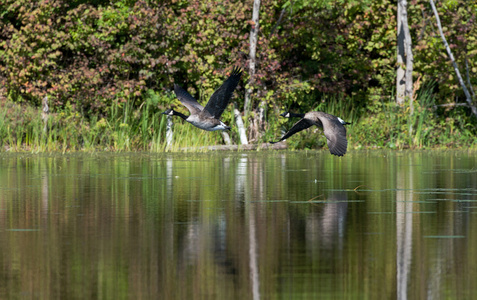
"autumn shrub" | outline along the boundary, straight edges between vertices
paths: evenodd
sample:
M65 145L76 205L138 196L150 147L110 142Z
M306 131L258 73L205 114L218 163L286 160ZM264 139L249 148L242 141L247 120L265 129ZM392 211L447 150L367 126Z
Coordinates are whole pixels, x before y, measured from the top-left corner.
M113 1L7 0L2 3L1 28L1 74L10 94L36 104L46 95L50 95L55 105L61 107L68 101L76 102L85 113L105 110L117 97L143 97L147 89L168 90L175 81L186 85L192 94L204 99L219 85L233 64L245 67L248 57L251 5L237 1L220 1L214 0L181 2ZM366 91L388 92L394 86L395 52L396 45L395 26L395 4L389 0L377 1L345 1L344 5L323 1L314 2L310 1L264 1L262 5L257 57L257 71L253 88L254 105L263 100L271 105L286 106L312 91L358 95L363 105L368 105ZM434 17L426 0L410 1L409 10L412 37L415 45L415 73L422 76L425 81L437 81L439 93L444 97L457 93L459 88L436 30ZM447 1L440 5L441 18L459 66L464 70L467 63L471 83L475 83L477 43L476 38L476 5L459 5L460 1Z

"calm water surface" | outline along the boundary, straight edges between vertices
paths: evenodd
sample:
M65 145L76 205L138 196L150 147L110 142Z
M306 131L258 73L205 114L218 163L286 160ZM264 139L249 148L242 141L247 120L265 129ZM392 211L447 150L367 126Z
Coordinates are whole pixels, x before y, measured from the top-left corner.
M203 154L106 154L52 155L0 154L0 299L328 299L470 299L477 294L477 154L465 152L351 152L341 159L324 152L267 152L234 152Z

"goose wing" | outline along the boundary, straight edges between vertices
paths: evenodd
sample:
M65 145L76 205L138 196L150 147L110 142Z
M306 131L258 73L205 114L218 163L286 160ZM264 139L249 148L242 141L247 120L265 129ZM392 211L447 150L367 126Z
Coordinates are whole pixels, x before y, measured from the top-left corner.
M301 119L300 121L296 122L293 126L279 141L275 142L271 142L273 145L273 143L277 143L286 139L295 134L312 126L314 124L313 123L306 119Z
M338 156L343 156L347 150L347 146L346 129L343 125L338 119L337 117L330 115L327 116L323 114L319 118L323 125L324 134L327 139L327 144L329 148L331 154Z
M176 95L176 96L185 107L190 111L191 115L200 113L204 108L204 107L199 104L196 99L192 96L185 90L183 88L176 84L174 84L174 91Z
M237 86L239 82L240 78L242 74L242 70L238 67L234 67L232 73L226 81L215 91L206 105L203 111L206 111L215 118L217 119L220 117L227 106L232 96L233 92Z

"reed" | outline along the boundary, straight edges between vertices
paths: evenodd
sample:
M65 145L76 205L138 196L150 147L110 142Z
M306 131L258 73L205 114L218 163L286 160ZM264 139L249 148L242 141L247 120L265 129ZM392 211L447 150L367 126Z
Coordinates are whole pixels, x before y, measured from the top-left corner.
M342 95L324 95L310 108L302 107L301 111L315 110L322 111L338 116L352 124L347 126L349 149L415 149L477 147L477 140L475 136L477 132L476 119L469 116L465 109L461 107L450 110L441 109L435 107L436 100L433 93L434 85L430 83L422 86L416 93L416 97L413 104L414 108L413 113L409 108L409 102L403 107L396 106L393 95L386 97L377 97L370 103L365 104L353 97L346 97ZM288 144L291 149L305 149L325 147L326 140L323 138L322 131L317 129L309 129L306 134L299 134L288 140ZM280 130L289 129L296 120L277 120L286 126ZM311 94L298 101L302 103L313 103Z
M421 149L455 147L473 147L477 143L475 137L476 132L475 127L476 120L468 117L467 113L459 108L447 111L440 110L434 106L435 100L432 92L432 85L426 85L417 92L414 102L414 112L410 111L408 102L404 107L398 107L393 100L383 101L380 108L376 112L368 114L365 118L360 119L356 126L351 126L350 135L353 141L352 147L357 148Z
M39 109L10 102L0 101L0 151L60 152L79 151L145 151L150 152L207 151L204 146L224 144L221 132L208 132L198 129L179 118L173 118L173 143L167 148L165 140L166 116L161 114L164 109L159 107L169 106L174 101L170 95L162 95L151 92L141 103L136 103L134 99L118 100L109 108L105 116L84 116L68 105L63 109L50 115L46 132ZM301 111L318 110L334 114L351 123L347 128L350 149L380 149L473 148L477 147L476 131L476 120L470 116L464 107L458 107L451 110L434 106L435 100L432 93L433 85L422 86L416 94L413 113L408 109L396 106L393 97L377 97L374 102L365 105L356 98L339 95L325 95L317 102L309 95L301 99L301 103L308 103L309 107L302 106ZM326 140L319 129L310 129L287 140L290 150L309 149L326 147ZM265 133L257 142L266 142L273 140L296 121L278 117L279 109L275 107L275 111L270 111ZM231 137L237 143L238 137L233 118L225 112L224 121L232 126Z

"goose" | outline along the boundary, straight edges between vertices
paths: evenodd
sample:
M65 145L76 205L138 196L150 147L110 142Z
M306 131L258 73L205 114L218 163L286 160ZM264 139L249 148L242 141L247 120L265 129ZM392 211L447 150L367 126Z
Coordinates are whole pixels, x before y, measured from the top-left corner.
M304 114L297 114L286 111L279 115L286 118L289 118L298 117L302 118L306 115Z
M286 118L289 118L298 117L302 118L306 115L304 114L297 114L286 111L283 113L279 115ZM347 122L338 117L335 117L344 125L348 125L352 123L348 122Z
M342 156L346 153L347 149L346 129L343 125L351 124L333 115L317 111L313 111L305 114L296 114L288 112L283 112L280 116L289 118L298 117L303 118L295 123L291 129L279 140L271 143L277 143L286 139L298 132L315 125L323 129L325 137L327 138L327 143L331 154L338 156Z
M189 110L190 114L189 117L172 109L168 109L161 114L173 116L178 116L195 126L201 129L209 131L226 130L230 130L231 127L228 126L221 121L219 119L229 102L235 89L238 84L242 74L242 70L235 66L231 74L217 90L213 93L205 107L199 104L196 99L180 86L174 83L174 91L176 96L185 107Z

